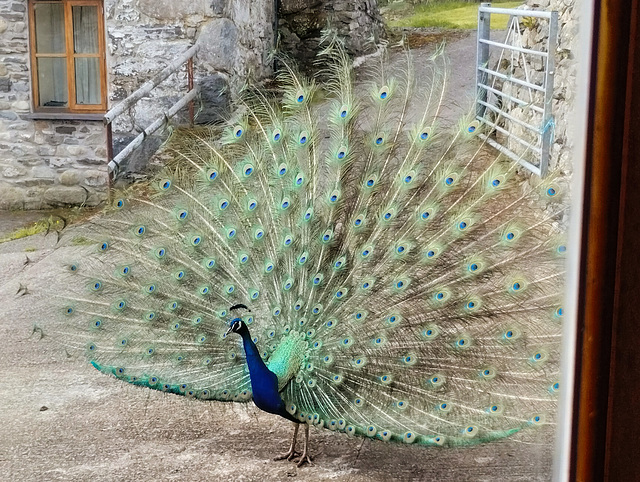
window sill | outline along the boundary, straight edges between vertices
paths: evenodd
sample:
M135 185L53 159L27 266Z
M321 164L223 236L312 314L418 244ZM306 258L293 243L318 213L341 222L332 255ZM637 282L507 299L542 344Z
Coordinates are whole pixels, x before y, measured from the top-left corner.
M19 116L23 119L28 120L73 120L96 121L104 121L104 114L98 113L90 113L46 112L34 112L32 113L26 114Z

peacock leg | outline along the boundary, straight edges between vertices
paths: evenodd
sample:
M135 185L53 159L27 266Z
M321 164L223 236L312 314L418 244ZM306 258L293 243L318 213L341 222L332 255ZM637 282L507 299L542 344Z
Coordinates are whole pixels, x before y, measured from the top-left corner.
M305 462L312 466L312 458L309 454L308 448L309 444L309 432L310 428L309 424L305 424L305 437L303 453L297 461L297 467L301 467Z
M299 427L299 423L295 423L295 427L291 444L289 451L283 455L277 456L272 460L276 460L274 461L286 459L290 461L295 457L301 454L298 453L300 452L296 452L295 449Z

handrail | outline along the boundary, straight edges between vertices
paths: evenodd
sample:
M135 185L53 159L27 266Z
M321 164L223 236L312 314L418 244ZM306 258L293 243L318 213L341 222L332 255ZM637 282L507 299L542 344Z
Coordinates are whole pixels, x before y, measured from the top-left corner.
M113 120L127 110L139 100L150 92L154 88L178 69L183 64L194 56L199 49L199 44L195 44L157 74L151 79L146 82L138 89L107 112L104 116L103 123L107 125L114 121Z
M103 117L103 122L106 126L107 134L108 168L109 189L117 174L121 163L132 154L134 150L142 144L147 137L151 135L163 126L185 106L189 104L189 119L193 124L194 114L193 101L200 91L199 87L194 88L193 69L193 58L200 48L198 43L191 47L126 98L111 109ZM128 144L124 148L117 156L113 157L113 146L112 123L117 117L129 109L182 66L186 61L187 65L188 89L186 94L167 111L163 112L162 116L146 128Z
M151 135L167 123L169 119L176 115L184 107L196 97L200 90L198 85L184 96L158 119L145 129L135 138L115 157L109 161L108 168L110 173L115 171L116 173L120 163L130 155L136 148L140 146L147 136Z

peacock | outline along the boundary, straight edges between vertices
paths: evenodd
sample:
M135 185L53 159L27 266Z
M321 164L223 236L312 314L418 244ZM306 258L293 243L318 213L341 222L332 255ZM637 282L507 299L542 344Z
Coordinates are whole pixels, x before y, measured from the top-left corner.
M105 212L74 231L76 247L60 269L53 319L37 328L61 343L69 354L79 354L98 370L130 384L205 401L254 402L257 407L292 422L295 427L289 451L277 458L310 464L309 426L382 441L440 447L481 444L553 424L560 383L558 369L565 253L566 182L561 175L526 176L485 142L490 132L470 114L449 127L440 121L447 78L445 57L440 49L430 58L424 74L416 75L411 50L404 48L402 65L388 65L383 54L357 83L351 61L337 38L325 42L315 77L302 76L292 61L280 55L277 90L246 85L237 95L235 110L225 125L175 133L166 150L171 158L152 180L118 192ZM304 424L305 439L302 454L296 450L299 425Z

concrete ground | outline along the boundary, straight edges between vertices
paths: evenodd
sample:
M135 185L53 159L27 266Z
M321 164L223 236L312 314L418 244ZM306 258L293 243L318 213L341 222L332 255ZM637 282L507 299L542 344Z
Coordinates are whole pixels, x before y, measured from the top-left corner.
M56 234L40 235L0 244L0 431L0 481L70 481L223 480L331 480L360 481L416 480L471 481L529 481L550 479L553 430L537 433L536 444L517 435L501 442L463 449L431 449L350 438L344 434L312 428L312 450L315 465L298 468L291 463L271 461L273 456L286 450L292 428L291 424L248 405L201 402L128 385L100 374L91 367L65 356L51 340L32 336L32 324L50 313L52 303L45 293L55 292L56 280L51 269L61 263L69 249L58 245ZM448 51L457 64L472 72L475 50L473 37L466 36L449 43ZM41 213L0 213L0 236L40 219ZM469 79L458 76L453 80L453 98L474 88L471 72Z

